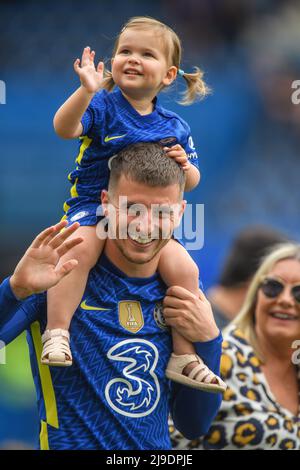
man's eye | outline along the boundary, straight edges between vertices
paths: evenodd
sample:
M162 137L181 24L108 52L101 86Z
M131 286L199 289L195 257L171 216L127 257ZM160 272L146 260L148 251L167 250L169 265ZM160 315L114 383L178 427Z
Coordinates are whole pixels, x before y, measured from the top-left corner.
M174 212L162 212L161 214L161 218L164 219L169 218L167 219L172 219L174 214L172 213Z
M172 210L167 209L163 210L162 209L158 209L153 211L153 215L156 217L160 217L158 218L163 219L169 218L168 219L172 218L174 214Z
M142 216L145 212L145 208L140 204L130 204L132 205L128 205L127 208L128 215L134 217L138 217Z

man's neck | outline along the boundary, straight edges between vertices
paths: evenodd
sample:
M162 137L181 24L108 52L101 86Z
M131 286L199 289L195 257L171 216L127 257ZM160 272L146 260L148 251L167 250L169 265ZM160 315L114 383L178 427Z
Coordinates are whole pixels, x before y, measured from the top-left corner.
M108 239L106 242L104 252L110 261L121 271L129 277L146 278L150 277L157 272L159 256L157 255L150 261L146 263L140 264L135 263L128 260L124 257L117 246L116 246Z

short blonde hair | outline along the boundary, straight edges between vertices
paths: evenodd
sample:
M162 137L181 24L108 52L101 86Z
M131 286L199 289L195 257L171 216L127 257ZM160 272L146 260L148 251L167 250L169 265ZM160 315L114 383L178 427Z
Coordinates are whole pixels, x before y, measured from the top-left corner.
M181 42L175 31L163 23L153 18L140 16L142 17L134 17L128 20L117 37L115 43L112 55L114 58L118 47L121 34L123 33L125 29L157 29L161 31L165 40L166 57L169 65L174 66L179 70L182 56L182 49ZM183 73L183 77L186 83L187 89L183 94L183 98L180 102L180 104L187 105L193 103L198 98L199 100L203 98L211 91L202 78L204 74L198 67L194 67L195 71L191 73ZM115 84L111 72L105 69L104 74L103 88L109 91L113 90Z
M255 312L258 290L264 277L268 275L270 271L276 263L282 260L294 259L300 262L300 245L293 243L284 243L276 246L277 247L272 247L272 251L264 258L259 268L253 278L251 282L242 307L236 318L226 327L225 331L233 325L234 325L242 332L246 339L253 348L255 353L260 360L264 363L264 359L259 347L258 341L255 329Z

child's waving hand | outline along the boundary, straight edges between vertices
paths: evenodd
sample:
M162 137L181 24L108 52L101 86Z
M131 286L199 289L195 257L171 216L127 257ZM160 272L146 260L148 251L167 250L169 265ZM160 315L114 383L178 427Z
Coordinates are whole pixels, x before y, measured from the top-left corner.
M96 69L94 62L95 55L95 51L91 51L90 47L85 47L83 51L81 61L78 57L74 63L74 70L78 75L80 79L82 86L86 88L89 93L96 93L101 88L103 77L104 64L101 60L98 64Z

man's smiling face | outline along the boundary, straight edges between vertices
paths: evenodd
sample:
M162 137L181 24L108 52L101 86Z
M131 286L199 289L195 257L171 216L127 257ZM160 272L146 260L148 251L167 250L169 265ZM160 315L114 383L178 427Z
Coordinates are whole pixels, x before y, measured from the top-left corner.
M102 192L102 204L107 207L109 221L113 226L113 230L116 236L114 240L108 240L108 243L113 243L117 249L117 256L120 260L125 259L131 263L144 264L152 260L169 240L172 236L173 230L179 223L185 207L185 201L182 200L180 188L178 184L174 184L164 187L152 187L135 181L130 179L123 174L112 192Z

